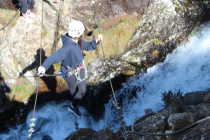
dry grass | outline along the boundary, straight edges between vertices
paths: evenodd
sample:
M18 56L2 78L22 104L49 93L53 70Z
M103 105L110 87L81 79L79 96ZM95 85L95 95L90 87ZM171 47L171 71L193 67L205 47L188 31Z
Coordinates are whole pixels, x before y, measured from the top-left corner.
M9 95L9 96L12 100L21 101L27 100L32 94L34 90L34 88L30 82L23 78L22 78L18 80L18 83L17 83L11 87L10 87L12 90L10 94Z

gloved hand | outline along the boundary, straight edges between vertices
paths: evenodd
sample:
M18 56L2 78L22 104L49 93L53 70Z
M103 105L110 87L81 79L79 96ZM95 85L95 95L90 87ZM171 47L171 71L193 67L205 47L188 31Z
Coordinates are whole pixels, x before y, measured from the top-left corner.
M25 68L23 71L19 73L19 77L25 76L24 75L26 72Z
M102 42L103 40L103 35L101 34L99 34L96 39L97 44L98 42Z
M21 72L19 73L19 77L21 77L25 74L22 72Z
M39 66L38 69L38 73L36 73L40 76L43 76L45 73L46 72L46 68L42 66Z

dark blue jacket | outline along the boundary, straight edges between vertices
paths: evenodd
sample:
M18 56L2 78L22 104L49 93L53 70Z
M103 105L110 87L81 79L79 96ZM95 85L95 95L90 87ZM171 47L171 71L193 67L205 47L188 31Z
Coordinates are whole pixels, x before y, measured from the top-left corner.
M65 35L62 35L61 37L63 45L64 46L47 58L43 64L43 66L47 69L53 64L61 62L61 65L64 66L69 66L73 68L79 66L77 65L81 65L83 62L84 57L81 49L79 45L79 44L76 43L69 39L69 37ZM82 41L83 50L87 50L87 51L96 49L97 45L96 41L94 40L90 42L84 41Z

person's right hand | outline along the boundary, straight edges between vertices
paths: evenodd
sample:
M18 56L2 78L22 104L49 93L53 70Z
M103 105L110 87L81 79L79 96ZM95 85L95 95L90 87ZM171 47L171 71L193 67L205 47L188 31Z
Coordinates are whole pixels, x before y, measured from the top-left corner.
M38 73L36 73L40 76L43 76L45 73L46 72L46 68L42 66L39 66L38 71Z
M21 72L19 73L19 77L21 77L25 74L22 72Z

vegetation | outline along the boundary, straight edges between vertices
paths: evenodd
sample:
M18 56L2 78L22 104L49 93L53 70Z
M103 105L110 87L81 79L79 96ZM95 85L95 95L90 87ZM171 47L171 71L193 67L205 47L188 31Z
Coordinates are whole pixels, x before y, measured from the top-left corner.
M158 38L154 38L153 41L156 46L162 44L163 42Z
M151 53L151 56L156 57L158 57L160 53L156 48L155 51L154 49Z

